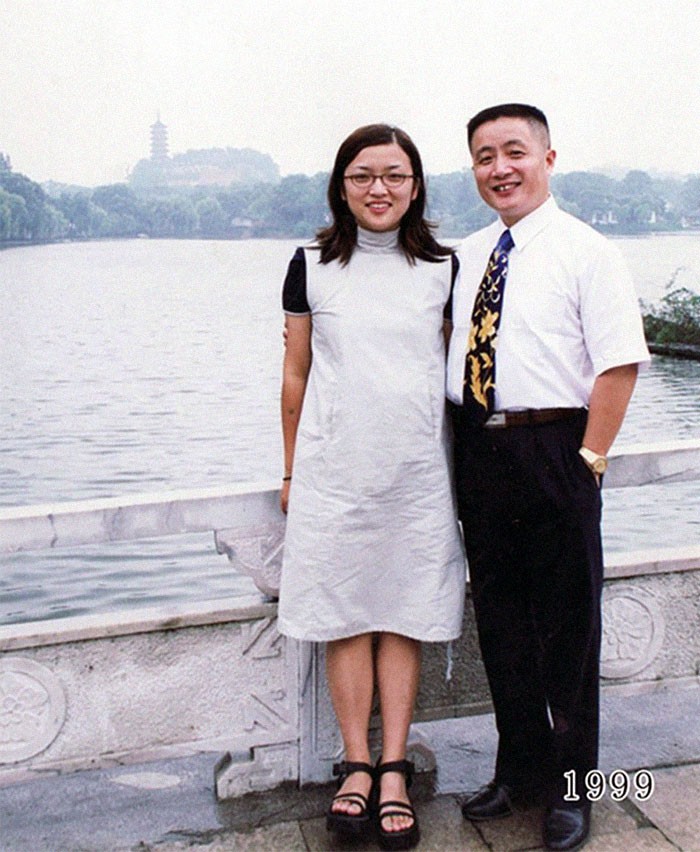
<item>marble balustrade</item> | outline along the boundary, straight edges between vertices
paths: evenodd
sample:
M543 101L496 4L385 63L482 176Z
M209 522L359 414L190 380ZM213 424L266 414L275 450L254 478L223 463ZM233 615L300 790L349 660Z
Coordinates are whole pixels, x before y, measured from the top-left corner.
M251 576L260 592L245 599L0 626L0 783L28 775L203 751L224 756L217 765L217 794L222 798L271 787L285 780L325 781L339 752L339 742L323 674L323 647L289 641L276 632L276 594L284 537L284 518L278 507L277 483L258 484L48 505L0 509L0 552L10 553L205 531L214 533L218 552L230 558L233 568ZM616 555L606 563L605 620L602 666L605 689L629 691L697 685L700 668L700 546ZM462 638L449 649L442 645L427 646L416 718L426 720L486 711L489 706L487 685L479 657L471 608L467 605ZM632 446L615 452L605 481L606 489L700 480L700 441ZM426 767L430 764L429 744L414 743L414 757Z

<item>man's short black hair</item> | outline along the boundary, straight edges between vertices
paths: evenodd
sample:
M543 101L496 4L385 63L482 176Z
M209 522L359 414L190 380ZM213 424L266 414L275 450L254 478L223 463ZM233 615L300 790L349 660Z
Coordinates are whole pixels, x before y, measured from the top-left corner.
M510 103L493 106L482 110L470 119L467 126L468 132L468 143L470 150L473 136L477 129L485 123L503 117L522 118L543 127L546 133L547 145L550 146L549 135L549 127L545 114L538 108L530 105L518 103Z

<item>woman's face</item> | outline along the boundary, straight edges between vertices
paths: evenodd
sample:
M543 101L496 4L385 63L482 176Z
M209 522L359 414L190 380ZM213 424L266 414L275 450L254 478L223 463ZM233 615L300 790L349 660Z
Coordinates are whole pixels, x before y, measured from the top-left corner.
M408 154L396 143L365 147L348 165L344 174L342 195L359 226L368 230L380 232L396 229L417 194L416 180L412 176L412 171ZM406 176L400 186L387 186L378 177L392 175L395 182L401 182L397 176ZM364 176L364 181L370 180L366 186L358 186L349 179L352 176Z

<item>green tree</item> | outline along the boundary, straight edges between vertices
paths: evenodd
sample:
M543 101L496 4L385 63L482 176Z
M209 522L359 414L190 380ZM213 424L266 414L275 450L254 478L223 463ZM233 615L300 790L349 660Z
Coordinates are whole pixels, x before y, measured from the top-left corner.
M90 200L89 196L84 193L77 193L63 192L54 203L57 208L68 220L70 224L70 235L79 238L88 238L101 235L101 230L104 224L105 212Z
M229 225L235 218L259 218L261 208L265 210L272 193L272 186L268 184L247 184L231 184L229 188L217 191L216 197ZM253 216L255 211L258 216Z
M177 196L163 198L151 199L145 204L145 211L143 231L152 236L167 237L189 237L195 234L198 223L198 218L190 198Z
M27 176L9 171L0 172L0 186L9 193L20 197L24 200L26 211L22 217L23 221L23 237L14 237L14 239L41 239L48 235L47 231L50 218L46 208L47 197L40 185L32 181Z
M2 209L2 238L9 241L19 241L31 239L29 224L29 218L26 201L22 196L10 192L0 187L0 205Z
M621 183L621 190L626 194L635 197L643 196L645 197L653 193L653 182L651 177L646 172L639 170L631 170L626 174Z
M4 189L0 188L0 240L9 240L12 225L11 206L9 195Z
M471 175L463 171L428 176L426 180L427 198L427 218L438 225L438 233L441 238L460 238L492 221L495 215L480 198L473 179Z
M618 197L620 210L619 215L620 222L627 230L640 231L648 230L664 217L665 207L665 202L656 191L651 177L645 172L638 170L629 171L619 185Z
M141 203L133 191L123 183L97 187L92 193L91 200L95 205L103 209L109 216L111 235L116 236L134 236L144 230L144 211Z
M199 222L198 229L199 233L206 236L222 236L227 233L228 221L221 204L217 197L208 197L200 199L196 204L195 209Z
M273 189L270 200L274 217L268 227L273 236L312 237L316 230L324 224L328 213L325 198L327 176L321 172L311 177L299 174L287 176Z
M682 187L680 197L681 209L683 214L696 217L700 217L700 175L694 175L687 178Z
M273 230L272 223L275 217L274 200L276 196L274 187L269 184L259 184L254 187L253 194L248 204L237 215L241 217L249 218L255 222L263 235Z
M42 239L54 240L67 237L71 234L71 224L68 218L50 202L45 205L42 227Z
M602 174L578 171L560 175L555 175L552 180L552 191L558 200L565 202L568 209L584 221L591 223L607 219L611 214L616 215L618 208L618 203L616 199L616 189L614 180Z
M700 345L700 295L688 286L684 286L680 281L681 276L689 279L692 275L691 271L683 267L679 267L674 272L666 287L666 293L657 306L642 304L645 333L648 340L660 343L676 343Z

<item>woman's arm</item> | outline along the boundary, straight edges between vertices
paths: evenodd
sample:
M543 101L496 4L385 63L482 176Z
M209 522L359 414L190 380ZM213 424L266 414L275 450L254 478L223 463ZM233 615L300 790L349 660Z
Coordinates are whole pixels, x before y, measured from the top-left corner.
M285 352L283 366L283 377L281 399L281 410L284 450L284 476L291 478L297 431L311 363L311 314L300 316L286 315L285 320ZM286 513L288 505L290 479L283 479L280 501L282 511Z

